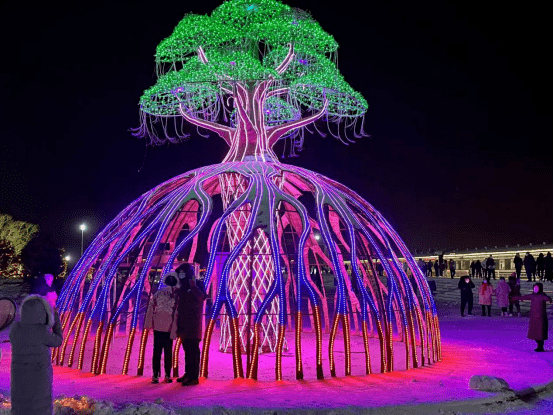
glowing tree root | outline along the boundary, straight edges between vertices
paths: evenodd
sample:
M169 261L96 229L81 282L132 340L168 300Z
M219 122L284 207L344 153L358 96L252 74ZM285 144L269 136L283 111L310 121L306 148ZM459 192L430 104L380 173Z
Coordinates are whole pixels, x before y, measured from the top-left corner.
M83 366L84 356L86 344L88 337L91 325L92 325L92 319L89 318L85 327L85 332L84 330L83 338L81 342L81 346L79 352L78 363L77 368L78 370L82 370Z
M73 320L73 321L70 326L67 334L64 339L62 344L61 349L59 356L59 362L56 363L62 366L64 361L67 345L72 331L75 326L80 319L79 315L77 318Z
M122 370L122 374L125 375L128 373L128 370L131 353L135 335L136 329L134 326L131 330L127 346Z
M364 344L364 348L366 359L366 375L370 375L371 373L370 355L369 348L368 333L367 322L363 320L362 325L362 331Z
M350 333L349 318L348 314L344 314L341 316L342 320L343 331L345 358L345 376L351 376L351 354L350 337Z
M339 321L340 316L337 312L334 317L333 323L330 335L329 346L329 360L331 376L336 378L336 371L334 357L334 342L336 337L336 333Z
M208 378L208 368L209 348L212 335L215 323L214 319L210 318L208 324L204 337L204 339L201 356L200 377L204 378Z
M318 305L314 305L313 309L314 313L315 324L316 342L316 371L317 379L320 380L324 379L324 376L322 362L322 331L321 322L320 309Z
M408 327L404 327L403 333L404 333L405 353L405 364L406 370L410 370L410 343L408 331Z
M77 345L80 333L82 327L82 323L84 318L84 312L80 313L79 312L77 327L74 336L73 342L69 356L68 361L68 367L72 367L74 359L75 350Z
M279 325L278 336L276 354L276 380L281 382L282 378L282 359L283 345L285 337L285 325Z
M261 324L259 323L255 323L254 328L254 342L252 351L252 355L250 363L250 367L248 369L248 373L247 378L250 379L257 380L259 349L260 337L259 332Z
M381 359L380 372L382 373L386 373L387 369L386 350L386 344L387 344L382 327L381 322L377 320L377 326L378 334L380 342L380 351Z
M145 351L148 338L149 330L147 329L143 329L141 337L139 351L139 355L137 367L137 376L142 376L144 373Z
M392 323L388 322L388 343L387 358L388 366L387 371L391 373L394 369L393 346L393 334Z
M179 374L179 353L181 345L181 339L182 338L178 337L175 343L175 345L173 351L172 365L173 371L173 376L178 378Z
M413 324L413 316L414 310L410 310L407 314L408 325L408 329L410 333L411 342L412 366L413 368L417 368L419 366L418 362L417 353L417 342L415 334L415 332Z
M98 366L95 374L106 374L106 368L109 350L110 343L111 343L114 325L113 323L109 323L102 347L102 352L100 357Z
M243 371L241 353L241 344L239 332L239 322L237 317L233 317L235 318L230 319L231 326L232 344L233 365L234 373L234 378L244 378Z
M93 349L93 353L91 361L91 367L90 372L92 373L96 373L96 370L98 362L99 357L100 345L103 328L103 322L101 321L97 329L95 336L94 344Z
M301 357L301 344L302 322L302 315L299 310L296 314L296 322L295 326L296 334L295 350L296 364L296 380L302 380L303 378L302 355Z

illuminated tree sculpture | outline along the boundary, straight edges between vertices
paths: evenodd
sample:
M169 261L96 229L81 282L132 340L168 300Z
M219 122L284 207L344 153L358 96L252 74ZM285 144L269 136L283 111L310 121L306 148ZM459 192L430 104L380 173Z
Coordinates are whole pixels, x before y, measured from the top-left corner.
M331 376L335 376L334 343L340 321L343 329L345 346L345 374L350 375L350 327L363 335L366 357L366 373L371 373L368 337L373 334L379 338L381 372L393 370L393 338L401 338L405 342L407 368L440 359L440 335L435 305L425 279L403 242L380 213L353 191L317 173L280 163L273 150L276 143L282 139L292 155L302 147L306 127L321 119L329 124L328 131L344 128L336 137L347 141L346 130L361 131L367 101L346 83L337 70L334 53L339 45L310 15L274 0L228 0L208 16L186 15L170 37L161 42L156 51L158 82L140 98L142 121L137 133L155 144L184 140L183 122L219 135L230 148L221 164L197 169L167 181L134 201L98 235L68 278L58 302L63 317L64 343L52 356L58 364L63 364L70 344L68 363L71 367L79 344L78 369L82 369L88 336L94 332L91 372L105 373L111 339L124 326L129 335L123 369L127 373L136 330L141 328L145 304L155 287L152 277L176 268L182 261L206 264L205 283L214 300L208 312L201 361L201 376L207 377L210 339L222 311L219 350L233 352L234 376L256 379L259 352L276 351L276 379L282 379L281 361L287 324L295 328L296 378L303 378L301 352L304 306L308 308L309 322L316 336L316 375L322 379L322 332L330 332L328 350ZM329 310L322 267L331 269L337 282L333 314ZM142 330L137 373L142 374L148 330ZM122 287L115 288L117 274L124 269L129 272ZM387 282L380 280L374 269L378 260L384 267ZM404 272L399 257L406 259L414 281ZM320 281L313 281L310 270L317 268ZM85 280L92 272L92 281L85 293ZM243 372L242 355L246 352L248 364ZM175 345L174 364L176 368L179 344Z

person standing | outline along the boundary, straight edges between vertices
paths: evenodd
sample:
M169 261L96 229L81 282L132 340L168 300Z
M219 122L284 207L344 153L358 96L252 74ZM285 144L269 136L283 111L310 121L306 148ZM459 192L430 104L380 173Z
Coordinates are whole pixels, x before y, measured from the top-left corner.
M152 363L153 374L152 383L158 384L161 370L161 355L163 350L164 357L165 383L172 383L171 374L173 341L176 337L177 323L177 273L171 272L166 274L164 281L165 287L155 293L150 301L144 325L144 329L154 329L154 339Z
M471 275L472 278L475 278L476 272L476 266L475 261L472 261L470 265Z
M516 253L516 255L514 258L513 262L515 266L516 272L516 277L519 279L521 276L521 272L523 264L523 261L519 253Z
M500 277L500 280L496 289L495 290L495 294L497 298L497 304L501 309L501 317L509 316L507 311L509 304L509 298L510 288L506 282L504 277Z
M10 379L12 405L11 414L16 415L44 415L53 413L52 387L53 383L53 373L50 348L62 346L63 334L58 312L52 308L46 299L38 295L29 295L23 301L20 307L20 321L12 324L9 334L12 352Z
M552 254L549 252L546 253L546 258L544 258L544 275L546 279L546 281L548 281L552 282L552 275L553 271L552 266Z
M468 315L473 316L472 312L473 304L473 294L472 289L476 287L471 280L469 275L467 276L461 277L458 286L460 290L461 294L461 316L464 317L466 316L464 314L466 303L468 307Z
M495 272L495 262L491 254L487 259L486 262L487 271L486 273L487 279L488 277L490 281L491 276L494 279L496 279Z
M537 275L540 281L543 281L545 277L545 258L543 254L544 253L540 253L536 261L536 267Z
M438 277L439 275L439 264L438 260L436 260L433 267L434 267L435 272L435 276Z
M176 380L184 386L198 385L199 381L200 350L199 346L202 336L202 324L203 304L207 297L202 281L197 281L194 272L194 268L192 264L185 263L178 267L176 271L180 281L179 293L177 303L177 334L181 340L185 356L185 374Z
M485 278L483 281L481 286L479 290L479 303L482 307L482 316L486 316L486 306L488 310L488 316L491 317L491 312L492 300L493 290L492 286L489 282L489 280Z
M450 259L449 266L450 271L451 279L454 279L456 271L456 262L453 260L455 259Z
M525 257L523 261L528 280L528 282L531 282L535 277L534 272L535 264L535 260L533 256L533 255L528 252L527 252Z
M424 261L423 261L421 257L418 261L418 266L421 270L424 276L427 276L426 267L426 265Z
M377 265L377 271L379 276L382 277L383 275L383 273L384 269L382 264L380 263L382 262L378 262Z
M533 294L514 297L514 300L524 301L527 300L531 301L531 305L529 327L527 337L528 338L536 341L537 345L535 352L544 352L544 342L548 337L548 321L546 309L546 302L552 303L552 298L546 295L543 291L543 283L536 283L533 287Z
M432 277L433 265L433 264L432 260L429 260L427 264L427 275L428 277Z
M441 277L445 276L446 266L446 261L443 259L439 264L439 273L440 277Z
M518 300L514 300L513 297L521 296L520 289L520 281L518 277L517 279L516 273L512 273L508 280L508 284L510 288L509 301L509 315L512 316L513 314L513 308L515 304L517 310L518 316L521 316L521 312L520 305Z
M476 260L475 263L475 272L477 277L479 278L483 278L482 271L482 266L480 261L478 260Z

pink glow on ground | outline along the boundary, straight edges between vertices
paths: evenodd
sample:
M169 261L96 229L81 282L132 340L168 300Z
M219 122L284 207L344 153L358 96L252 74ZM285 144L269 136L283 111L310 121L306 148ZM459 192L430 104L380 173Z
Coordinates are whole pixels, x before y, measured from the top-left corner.
M552 381L552 340L546 342L547 353L533 353L533 343L525 338L528 318L477 317L461 319L454 309L441 312L441 328L443 344L443 360L433 365L408 371L397 371L386 374L363 375L364 363L363 347L360 336L353 336L353 376L329 378L328 362L324 361L326 380L315 381L315 368L313 356L308 356L307 351L312 349L313 333L303 333L303 358L306 381L294 381L294 358L292 350L286 353L283 362L284 381L274 382L274 354L260 355L259 382L232 379L231 355L217 352L214 347L210 354L210 378L197 387L184 388L177 383L152 385L149 376L140 377L119 375L123 356L110 355L107 375L97 376L65 367L54 367L54 396L81 394L118 403L152 402L161 397L166 403L178 407L212 407L217 405L229 408L327 408L353 406L372 407L439 402L473 399L491 396L490 393L468 390L469 377L476 374L502 377L516 390ZM9 344L3 342L2 347L4 355L0 367L0 393L9 394L9 366L11 354ZM341 339L337 337L337 374L342 375L344 371ZM403 344L395 342L395 365L401 370ZM147 350L145 374L150 375L151 338ZM136 373L136 349L128 373ZM377 354L372 353L372 369L377 372ZM85 368L90 367L90 358L85 354ZM376 339L371 339L372 349L376 347ZM4 331L0 336L3 341L8 335ZM293 333L287 332L288 339L293 339ZM123 348L113 347L114 352ZM326 345L328 335L324 337ZM122 338L115 341L126 341Z

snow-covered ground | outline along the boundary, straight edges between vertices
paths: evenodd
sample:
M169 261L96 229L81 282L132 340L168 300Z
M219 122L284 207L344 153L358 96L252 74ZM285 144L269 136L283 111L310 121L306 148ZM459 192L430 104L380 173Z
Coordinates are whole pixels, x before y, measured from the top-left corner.
M337 379L329 376L327 356L327 335L324 339L324 368L326 380L316 381L313 353L314 337L312 333L304 333L302 345L305 381L294 380L294 354L292 349L283 356L284 382L274 382L275 354L260 355L258 382L232 380L231 356L217 351L217 336L212 339L210 351L209 378L198 386L184 388L179 383L150 385L152 338L148 341L145 377L136 377L136 355L138 347L134 348L128 377L121 374L123 347L113 347L108 363L108 374L99 376L89 373L90 363L85 364L83 372L65 367L54 367L54 396L85 395L94 399L111 401L119 411L127 404L143 405L141 409L127 407L127 414L163 413L161 407L173 409L177 413L268 413L342 413L425 414L490 413L533 414L552 413L552 391L535 395L530 388L552 382L552 321L550 321L550 339L545 343L546 353L533 353L535 343L526 339L528 318L483 317L479 316L462 318L456 305L438 303L444 359L439 363L407 371L403 370L404 343L395 343L395 373L378 374L378 361L374 357L372 364L374 374L366 377L362 339L353 335L353 376L344 377L342 340L339 335L336 341ZM471 375L489 375L504 378L517 393L527 392L517 400L513 394L498 394L469 390L468 385ZM9 343L0 343L3 353L0 369L0 393L9 396L9 365L11 354ZM7 330L0 334L0 341L7 340ZM378 347L377 340L371 340L372 349ZM109 405L103 407L106 415L111 413ZM124 337L116 338L115 342L127 342ZM292 347L293 335L287 334ZM91 361L85 353L85 362Z

